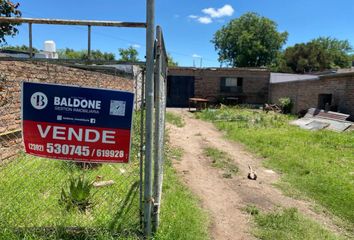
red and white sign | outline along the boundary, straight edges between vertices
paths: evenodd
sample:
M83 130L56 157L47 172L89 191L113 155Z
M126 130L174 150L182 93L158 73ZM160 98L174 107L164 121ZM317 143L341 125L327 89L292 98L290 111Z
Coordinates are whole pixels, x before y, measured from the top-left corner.
M26 153L41 157L88 162L118 162L125 163L129 161L130 150L131 128L134 95L132 93L108 90L85 88L71 87L59 85L52 85L24 82L22 92L23 130L23 136Z

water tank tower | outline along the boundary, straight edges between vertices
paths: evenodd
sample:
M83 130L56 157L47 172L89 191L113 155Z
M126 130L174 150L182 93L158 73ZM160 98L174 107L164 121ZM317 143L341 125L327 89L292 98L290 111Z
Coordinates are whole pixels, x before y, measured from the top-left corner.
M58 59L58 55L56 51L56 45L54 41L52 40L48 40L44 42L44 52L46 56L46 58L57 59Z

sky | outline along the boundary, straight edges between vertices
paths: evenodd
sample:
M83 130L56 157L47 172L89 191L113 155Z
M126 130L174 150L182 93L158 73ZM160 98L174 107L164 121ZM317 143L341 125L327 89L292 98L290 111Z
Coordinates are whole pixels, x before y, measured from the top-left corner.
M156 24L162 26L167 50L181 66L192 66L215 67L220 66L217 53L211 41L215 32L231 20L249 12L254 12L274 20L278 25L278 31L287 31L289 35L288 40L284 48L301 42L306 42L320 36L327 36L349 41L354 47L354 27L353 23L354 5L353 0L220 0L155 0L156 8ZM146 17L146 0L26 0L17 0L24 17L69 19L125 21L136 22L144 22ZM139 59L143 60L145 55L145 29L92 27L92 49L98 49L105 52L114 52L118 59L118 49L133 46L139 51ZM44 40L55 40L57 49L70 48L77 50L87 49L87 27L79 26L33 25L33 46L39 49L43 49ZM20 33L15 38L7 37L8 45L17 45L28 44L28 26L25 24L19 27Z

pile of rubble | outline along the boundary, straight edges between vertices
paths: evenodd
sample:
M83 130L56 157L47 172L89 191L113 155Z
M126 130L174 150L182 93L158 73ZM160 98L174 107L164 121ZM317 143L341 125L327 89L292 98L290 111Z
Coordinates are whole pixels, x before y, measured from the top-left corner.
M307 112L304 117L293 121L289 124L297 125L301 128L314 131L324 129L335 131L337 132L352 131L354 130L354 122L349 121L350 115L340 113L336 112L326 111L314 108L310 108Z

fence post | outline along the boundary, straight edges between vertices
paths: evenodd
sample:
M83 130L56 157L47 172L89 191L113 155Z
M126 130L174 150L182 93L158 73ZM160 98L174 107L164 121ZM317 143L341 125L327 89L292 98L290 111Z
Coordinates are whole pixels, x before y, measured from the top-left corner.
M146 25L147 23L146 38L146 93L145 91L146 99L146 141L145 158L144 195L144 234L146 238L151 238L151 213L153 200L152 193L152 172L153 150L153 122L154 100L154 44L154 14L155 0L147 0L147 18Z
M88 44L87 57L89 61L91 58L91 25L88 25Z
M140 119L140 167L139 171L140 177L140 184L139 189L140 187L139 198L140 219L140 224L142 230L144 226L144 222L143 197L143 171L144 155L145 151L144 136L144 123L145 103L145 96L144 98L145 90L145 68L141 70L141 97L140 110L141 114ZM137 85L138 87L138 82Z
M29 28L29 52L30 56L28 57L32 58L33 56L33 48L32 33L32 23L30 23L28 24Z

